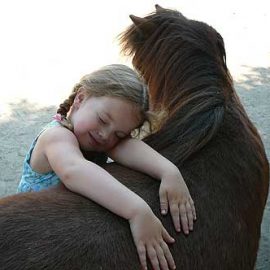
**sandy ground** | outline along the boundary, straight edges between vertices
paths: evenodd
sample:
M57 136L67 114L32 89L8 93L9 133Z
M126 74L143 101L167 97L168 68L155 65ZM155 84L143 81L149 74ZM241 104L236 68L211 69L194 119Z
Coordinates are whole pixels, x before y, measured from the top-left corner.
M17 9L13 9L12 3L9 7L0 7L0 26L10 24L10 29L1 32L7 42L1 44L0 57L1 84L0 97L0 197L15 193L20 176L22 163L26 152L31 142L42 126L47 123L55 112L56 106L82 75L95 67L114 62L120 62L115 45L111 40L130 23L127 18L129 14L143 15L153 10L156 1L135 1L127 1L121 7L123 12L116 11L118 1L113 1L116 6L103 10L103 19L112 22L110 32L106 26L99 25L99 30L104 35L95 34L95 40L91 37L84 34L94 26L97 18L93 12L88 17L88 10L82 6L77 10L78 5L73 6L69 3L64 10L71 9L70 14L63 13L62 6L53 0L53 8L46 3L41 9L35 1L26 0L22 2L17 0ZM180 7L177 1L158 1L162 5L180 9L186 16L207 22L219 30L223 36L226 44L228 64L235 81L235 87L250 117L259 131L263 140L269 160L270 158L270 38L265 36L268 31L270 23L269 9L266 1L261 1L260 5L246 1L235 1L231 4L216 1L214 6L210 0L200 1L191 1L183 1ZM270 199L268 198L262 225L262 232L256 270L270 270ZM47 12L52 9L62 11L62 17L60 21L57 12L50 14L50 20L43 23L47 18ZM43 29L42 35L37 31L31 30L32 24L32 18L39 29ZM102 10L105 1L100 0L96 10ZM84 42L78 42L74 34L84 36ZM9 13L14 15L19 23L15 24ZM27 10L35 11L34 15L27 14ZM61 39L57 40L58 33L61 29ZM16 45L18 35L20 39L20 46ZM68 26L68 31L63 31L64 26ZM95 58L101 50L101 57ZM72 16L72 24L69 22ZM15 34L11 35L12 30ZM48 47L52 50L47 51Z

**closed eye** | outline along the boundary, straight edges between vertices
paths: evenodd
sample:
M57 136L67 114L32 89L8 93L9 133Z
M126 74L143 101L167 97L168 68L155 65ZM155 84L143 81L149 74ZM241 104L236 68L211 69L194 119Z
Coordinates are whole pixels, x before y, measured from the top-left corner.
M99 122L105 125L107 124L107 123L103 118L98 115L98 118Z

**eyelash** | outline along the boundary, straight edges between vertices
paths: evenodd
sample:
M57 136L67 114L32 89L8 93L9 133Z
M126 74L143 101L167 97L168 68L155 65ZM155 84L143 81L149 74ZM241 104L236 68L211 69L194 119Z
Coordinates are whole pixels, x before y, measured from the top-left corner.
M104 125L106 125L108 123L102 119L99 115L97 115L98 117L99 122L103 124ZM128 136L118 136L116 133L115 136L120 140L121 140L127 137Z
M99 121L103 124L107 124L107 122L105 122L99 115L98 117Z

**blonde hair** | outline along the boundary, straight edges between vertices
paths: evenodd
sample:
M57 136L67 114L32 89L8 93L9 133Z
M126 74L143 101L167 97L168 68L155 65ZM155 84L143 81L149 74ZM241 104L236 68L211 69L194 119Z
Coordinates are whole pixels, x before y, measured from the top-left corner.
M71 123L66 117L73 103L79 89L83 88L89 96L101 97L102 96L116 97L130 102L136 106L140 111L142 122L141 127L146 122L148 122L151 130L151 123L150 119L152 115L149 111L149 104L148 91L147 87L137 72L127 66L120 64L111 64L103 67L93 72L82 77L79 83L75 85L69 97L64 102L60 104L57 113L61 114L63 120L61 121L62 125L72 130L73 128Z

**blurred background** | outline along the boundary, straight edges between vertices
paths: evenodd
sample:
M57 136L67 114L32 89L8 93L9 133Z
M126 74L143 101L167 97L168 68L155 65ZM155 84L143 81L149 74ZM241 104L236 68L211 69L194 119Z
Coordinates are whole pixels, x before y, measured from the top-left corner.
M67 97L73 86L82 76L104 65L112 63L121 63L130 65L129 59L121 56L117 37L130 23L129 14L143 16L153 11L155 4L181 11L186 17L206 22L215 28L224 38L227 54L227 63L235 82L235 87L251 118L262 136L268 156L270 156L270 39L269 31L270 23L270 12L268 0L251 1L247 0L229 1L169 0L165 1L137 0L122 1L118 0L110 1L101 0L97 1L81 0L11 0L0 2L0 142L0 197L15 193L20 176L22 163L25 153L34 137L42 126L50 120L57 106ZM268 201L263 222L261 244L256 269L270 270L270 209Z

